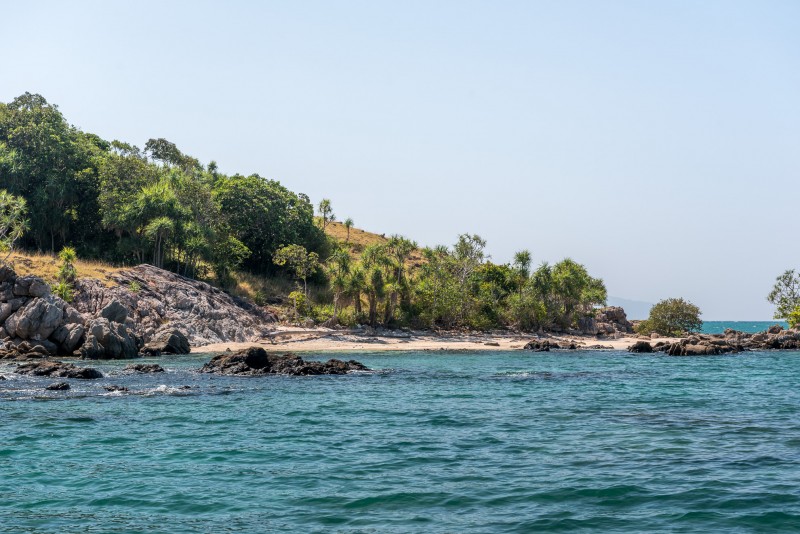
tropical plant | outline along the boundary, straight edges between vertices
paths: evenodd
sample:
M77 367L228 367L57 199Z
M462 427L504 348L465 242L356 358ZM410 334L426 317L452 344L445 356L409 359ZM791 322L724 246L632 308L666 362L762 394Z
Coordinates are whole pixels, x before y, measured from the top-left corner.
M0 252L7 253L1 262L6 263L8 259L13 252L17 242L23 235L28 228L29 222L26 217L27 213L27 204L24 198L13 195L4 190L0 190Z
M776 306L776 310L774 314L775 319L788 319L800 306L800 273L793 270L788 270L777 277L773 288L767 297L768 301Z
M332 209L331 201L328 199L322 199L318 206L318 210L322 223L322 230L324 231L326 227L329 222L335 221L335 216Z
M353 225L353 219L351 218L347 218L343 223L346 229L346 242L349 243L350 239L350 231Z
M665 336L673 337L698 331L702 328L701 311L697 306L681 298L669 298L659 302L652 307L648 318L637 326L637 333L646 334L656 333Z
M276 265L282 266L286 265L290 267L297 279L302 280L304 298L308 298L307 278L316 272L320 265L318 253L312 252L308 252L302 245L292 244L278 249L273 256L273 260Z

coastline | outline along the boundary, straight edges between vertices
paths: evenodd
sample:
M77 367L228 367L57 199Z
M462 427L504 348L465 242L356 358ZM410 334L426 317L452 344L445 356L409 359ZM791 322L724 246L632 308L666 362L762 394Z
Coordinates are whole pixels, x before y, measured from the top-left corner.
M527 342L534 340L546 340L560 344L575 344L578 350L611 350L624 351L643 338L630 334L621 335L617 337L601 338L592 335L548 334L543 335L515 333L437 333L422 331L388 331L369 334L362 330L344 330L324 328L276 327L267 338L252 342L224 342L192 347L191 353L215 353L239 350L255 346L271 351L314 352L349 352L434 351L506 351L523 350ZM651 343L679 341L683 338L647 339Z

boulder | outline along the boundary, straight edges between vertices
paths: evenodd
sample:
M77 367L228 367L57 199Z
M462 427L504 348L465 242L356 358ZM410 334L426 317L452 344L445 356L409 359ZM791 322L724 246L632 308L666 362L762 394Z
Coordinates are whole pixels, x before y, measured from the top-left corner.
M651 344L645 341L638 341L632 345L628 347L627 351L634 353L652 353L654 349Z
M70 389L70 385L68 383L64 382L58 382L49 385L45 387L46 390L55 391L63 391L68 390Z
M18 277L16 278L13 288L13 294L17 296L42 297L46 296L50 294L50 286L39 277L28 275L30 276Z
M525 350L530 350L536 352L542 352L549 351L551 347L550 341L545 340L541 341L533 340L526 344L523 348Z
M47 298L35 298L30 300L10 316L5 322L4 326L9 336L24 339L45 340L58 328L62 321L63 313L60 300L53 297Z
M130 359L138 356L138 349L136 339L124 324L112 322L105 318L97 318L92 321L88 327L85 341L79 350L83 358L90 359Z
M93 368L83 367L77 367L72 364L55 361L39 361L19 364L15 370L18 374L36 376L42 376L64 378L89 379L97 379L103 376L99 371Z
M198 371L205 373L236 376L254 376L277 375L302 376L315 375L342 375L352 371L369 370L366 366L354 360L344 361L333 359L326 362L306 361L296 355L290 353L282 355L270 354L260 347L251 348L232 353L227 353L216 356Z
M188 340L184 334L176 329L170 329L155 334L150 342L145 345L144 350L146 353L155 355L160 354L190 354L190 346Z
M113 300L101 310L99 316L111 322L120 323L124 323L128 315L128 311L126 307L117 300Z
M160 365L156 364L131 364L126 366L123 370L124 372L139 373L162 373L166 371Z

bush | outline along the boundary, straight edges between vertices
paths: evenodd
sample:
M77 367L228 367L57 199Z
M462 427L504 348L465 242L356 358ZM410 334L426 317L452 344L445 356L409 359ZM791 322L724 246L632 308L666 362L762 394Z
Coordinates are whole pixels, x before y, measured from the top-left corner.
M787 317L787 321L790 328L800 327L800 306L796 307Z
M688 333L698 331L702 328L701 311L697 306L681 298L669 298L661 301L651 308L649 318L638 325L636 329L637 333L646 335L654 333L669 337L678 336Z

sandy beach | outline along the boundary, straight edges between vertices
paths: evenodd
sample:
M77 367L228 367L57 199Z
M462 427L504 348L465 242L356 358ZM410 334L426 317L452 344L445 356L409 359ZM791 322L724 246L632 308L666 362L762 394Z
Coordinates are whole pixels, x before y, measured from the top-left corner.
M364 331L321 328L308 329L293 327L277 327L268 339L252 342L211 344L192 348L192 353L204 353L232 351L253 346L259 346L272 351L321 352L450 350L455 351L498 351L521 350L530 340L546 340L560 344L575 344L579 349L616 350L625 350L640 339L633 335L599 339L593 336L547 334L543 335L511 333L436 333L421 331L383 331L371 334ZM649 340L654 343L669 340L660 338Z

